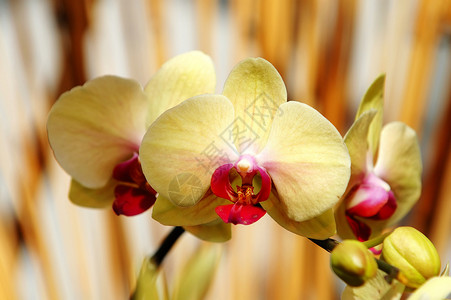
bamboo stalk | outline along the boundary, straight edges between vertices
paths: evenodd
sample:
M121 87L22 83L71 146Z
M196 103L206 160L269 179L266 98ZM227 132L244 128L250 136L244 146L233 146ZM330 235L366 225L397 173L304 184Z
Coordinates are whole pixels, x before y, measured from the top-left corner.
M148 0L147 5L150 22L152 29L150 32L152 32L153 48L155 49L156 57L156 65L161 66L165 62L168 57L167 41L165 28L165 24L166 20L164 17L165 11L165 7L162 0Z
M331 41L325 50L325 56L322 58L323 62L320 66L321 70L317 85L322 87L319 91L319 99L322 103L320 109L324 114L324 116L330 120L340 132L343 132L346 119L347 102L346 100L347 90L346 92L348 67L350 56L350 48L353 29L353 23L356 4L354 0L348 0L346 1L340 1L338 5L337 19L330 37Z
M287 86L293 95L291 99L300 101L309 105L315 107L317 102L316 85L318 74L320 50L322 50L321 45L324 36L322 29L321 15L324 15L325 10L321 8L321 2L309 0L307 1L301 1L297 3L296 13L297 22L295 30L297 34L293 48L294 54L294 62L291 71L292 76L288 78Z
M17 274L18 255L19 249L19 242L18 237L10 221L12 220L4 219L0 220L0 299L17 299L18 297L15 287L16 282L15 281Z
M232 58L232 62L233 64L241 60L246 57L258 55L258 51L256 49L256 35L259 13L261 5L259 0L230 0L230 10L233 23L233 35L234 39L231 46Z
M447 1L433 1L421 0L419 6L415 30L415 39L412 46L413 48L410 60L410 69L407 75L408 78L404 93L400 120L404 122L416 130L420 137L422 132L422 125L427 108L428 99L427 94L431 84L432 72L439 39L443 25L443 21L450 8L450 3Z
M437 205L432 222L431 231L430 237L441 257L446 257L447 248L449 248L449 245L451 233L451 220L449 213L451 210L451 185L449 184L451 181L451 153L449 150L446 160L442 163L446 166L444 172L441 186L440 191L438 198ZM442 260L442 267L447 263Z
M217 12L218 4L217 0L196 0L197 31L197 37L198 41L199 49L211 55L213 54L213 32L215 20L217 19Z
M284 79L287 75L288 66L292 57L294 22L294 17L295 9L294 1L261 0L261 7L257 33L258 41L263 57L272 63L283 77Z

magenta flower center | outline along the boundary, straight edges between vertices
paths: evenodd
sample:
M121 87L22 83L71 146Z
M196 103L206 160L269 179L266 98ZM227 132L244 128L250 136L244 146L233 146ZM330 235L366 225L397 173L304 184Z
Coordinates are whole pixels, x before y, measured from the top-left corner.
M155 203L156 197L156 192L148 183L142 171L141 165L138 158L138 154L134 153L133 157L130 159L117 165L116 166L113 171L113 178L118 181L119 181L114 189L115 199L113 203L113 210L118 215L134 216L143 212L150 208Z
M363 181L351 190L346 199L346 218L354 234L358 240L363 241L368 240L371 234L371 228L366 224L366 220L385 220L391 217L394 213L397 207L396 199L389 185L383 180L371 172L365 177Z
M265 215L266 211L261 207L259 203L268 199L271 191L271 181L270 177L264 168L259 166L253 156L249 155L242 155L235 164L226 164L221 166L216 169L212 176L211 183L212 192L217 196L231 201L234 204L217 206L215 210L224 222L228 223L249 225L255 222ZM235 170L241 178L241 185L237 185L235 191L232 187L230 180L231 170ZM260 190L255 194L254 177L258 175L261 177L261 186Z

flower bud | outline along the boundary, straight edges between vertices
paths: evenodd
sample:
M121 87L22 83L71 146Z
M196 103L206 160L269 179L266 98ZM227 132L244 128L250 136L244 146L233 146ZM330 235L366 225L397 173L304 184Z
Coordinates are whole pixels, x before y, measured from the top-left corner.
M131 299L136 300L144 300L148 299L163 300L169 300L169 295L166 280L164 274L155 262L151 258L146 257L143 262L138 276L136 288L131 298Z
M351 286L361 286L369 279L375 276L378 268L375 260L371 252L360 242L353 240L345 240L335 247L331 254L331 266L334 272L344 281Z
M427 279L438 275L440 271L440 259L436 249L432 243L427 237L417 230L411 227L399 227L392 232L384 241L382 252L382 258L388 263L398 268L408 281L403 283L412 288L417 288L423 284Z

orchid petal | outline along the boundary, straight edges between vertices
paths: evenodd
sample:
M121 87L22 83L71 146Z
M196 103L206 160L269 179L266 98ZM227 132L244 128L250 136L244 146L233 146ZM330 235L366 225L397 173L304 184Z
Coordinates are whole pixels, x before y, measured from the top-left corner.
M219 218L214 209L219 205L229 204L230 202L224 199L218 197L211 193L205 197L195 205L188 207L183 207L175 205L168 199L159 194L152 210L152 217L157 221L164 225L173 226L193 226L207 224L216 220Z
M149 125L160 115L166 110L179 104L184 100L200 94L212 93L215 91L216 79L213 63L210 57L199 51L194 51L179 55L166 62L151 79L146 85L144 90L149 100L147 125Z
M76 181L72 179L69 192L69 198L71 202L79 206L94 208L101 208L110 207L115 199L114 194L114 189L117 181L111 179L104 187L96 189L91 189L87 188Z
M362 181L368 170L367 166L368 152L369 147L368 140L370 126L377 112L377 111L373 109L363 113L353 124L346 134L344 140L349 152L351 159L351 176L348 185L348 191L357 183Z
M229 128L234 134L234 142L236 147L240 153L245 153L246 150L255 153L259 152L265 144L270 131L273 118L278 112L278 108L282 103L286 102L287 96L286 88L281 77L275 68L267 61L261 58L250 58L239 63L231 72L225 83L223 94L230 99L234 106L235 110L236 118Z
M356 115L356 120L364 113L369 110L376 109L377 113L372 122L370 127L367 141L368 141L370 150L373 158L376 157L376 153L379 141L380 133L382 128L383 120L384 101L384 97L385 75L383 74L378 77L371 85L365 94L360 104L358 111Z
M223 222L219 217L217 219L209 223L200 225L192 226L184 226L185 230L189 232L198 238L206 241L213 242L225 242L231 239L231 224L227 224Z
M47 124L49 141L57 160L61 165L74 179L87 188L102 188L110 178L115 165L129 158L133 152L138 150L141 139L146 129L145 123L147 108L147 100L140 85L136 81L113 76L105 76L93 80L80 87L76 87L61 96L51 109Z
M300 222L295 221L287 216L285 205L279 200L275 194L271 193L269 199L260 203L270 216L280 225L286 229L296 234L310 238L319 239L325 239L335 234L335 223L332 209L328 210L319 216L306 221Z
M389 195L387 191L383 188L379 186L375 186L368 184L363 184L349 195L350 200L347 204L347 213L355 215L362 217L371 217L376 215L387 203L389 199Z
M230 178L229 174L234 165L230 163L221 166L214 171L211 178L211 190L215 195L224 199L231 200L237 197L237 193L233 189L230 182Z
M346 147L340 135L334 126L318 112L307 105L297 102L289 102L280 106L280 113L274 119L267 145L256 157L259 164L265 168L271 177L287 215L291 219L298 222L306 221L319 216L334 206L346 189L350 174L350 158Z
M249 205L244 205L240 203L231 204L218 206L215 209L216 212L222 220L226 223L231 223L235 225L240 224L245 225L249 225L254 223L264 216L267 212L259 206Z
M150 185L162 196L171 200L174 204L182 206L190 206L196 204L202 198L209 188L212 174L216 168L236 158L234 150L227 146L227 141L220 135L233 119L233 107L228 99L220 95L200 95L187 100L162 114L150 127L143 139L139 154L143 171Z
M356 223L349 224L348 221L349 221L347 217L346 216L346 204L345 199L342 199L341 203L335 208L335 219L337 228L337 232L339 236L343 239L356 239L356 237L351 227L356 225ZM355 218L356 220L359 218ZM356 229L356 227L353 228Z
M341 296L341 300L371 300L375 299L388 300L396 300L401 299L405 286L397 280L393 281L392 284L387 283L385 279L386 274L382 271L378 271L375 277L368 280L363 286L357 287L346 286Z
M393 122L384 126L382 130L379 151L379 156L374 170L375 174L385 181L389 184L393 192L398 206L395 212L387 221L387 225L394 224L407 214L418 199L421 192L421 178L422 166L420 150L417 138L415 131L403 123L399 122Z
M371 229L366 223L362 221L357 217L353 215L346 214L347 225L349 226L354 234L355 235L351 238L357 238L357 240L362 241L367 241L371 235L372 230Z
M410 296L408 300L434 299L443 299L448 298L451 294L451 277L445 276L441 277L433 277L429 279Z

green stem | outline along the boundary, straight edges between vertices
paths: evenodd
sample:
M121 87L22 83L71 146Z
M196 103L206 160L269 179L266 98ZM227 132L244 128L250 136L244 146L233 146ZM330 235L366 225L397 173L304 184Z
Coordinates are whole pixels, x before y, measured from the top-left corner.
M364 245L368 248L372 248L382 243L387 236L391 234L391 232L387 232L387 233L381 235L377 237L367 241L363 242Z
M390 284L392 283L393 279L400 279L398 278L400 274L399 271L399 269L389 264L384 261L375 258L377 264L379 269L384 272L387 273L387 276L385 276L385 280Z
M159 248L153 255L150 259L154 262L157 267L159 267L163 261L167 254L178 239L185 231L183 227L179 226L177 226L173 228L173 229L166 237L161 244Z
M330 252L340 243L336 240L332 239L329 238L325 240L321 240L313 239L309 238L310 242L311 241L325 250L329 252Z

